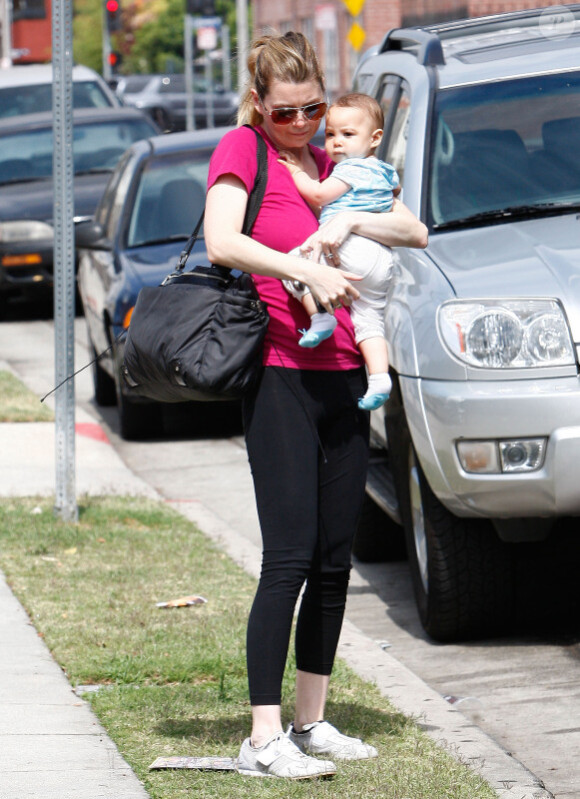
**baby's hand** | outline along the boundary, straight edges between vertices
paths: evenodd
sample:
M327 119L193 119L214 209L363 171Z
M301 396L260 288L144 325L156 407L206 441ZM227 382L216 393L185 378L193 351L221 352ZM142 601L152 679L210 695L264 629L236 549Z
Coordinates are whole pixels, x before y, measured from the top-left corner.
M279 153L278 162L284 164L289 170L293 175L301 171L302 171L301 167L296 158L294 154L288 151L280 151Z

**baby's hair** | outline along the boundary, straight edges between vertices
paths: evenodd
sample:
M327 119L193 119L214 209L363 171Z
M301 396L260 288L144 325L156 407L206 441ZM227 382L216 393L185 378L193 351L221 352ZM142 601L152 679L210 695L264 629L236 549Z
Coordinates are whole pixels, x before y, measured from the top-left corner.
M382 129L384 123L382 110L378 102L370 96L362 93L349 93L340 97L330 105L328 111L335 107L344 108L355 108L360 110L369 115L373 122L375 129Z

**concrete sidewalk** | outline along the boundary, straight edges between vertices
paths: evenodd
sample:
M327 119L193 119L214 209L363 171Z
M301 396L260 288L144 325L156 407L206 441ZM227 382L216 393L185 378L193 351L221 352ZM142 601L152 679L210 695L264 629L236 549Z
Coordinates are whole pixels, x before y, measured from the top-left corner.
M147 794L87 705L75 693L56 664L26 614L0 576L0 799L147 799ZM338 654L362 677L375 683L399 710L414 718L439 743L481 773L503 799L551 799L552 795L532 773L451 705L349 622L345 621ZM54 424L47 423L0 425L0 496L49 496L55 493ZM157 497L156 492L130 472L113 449L100 425L91 417L79 411L76 423L76 488L78 494L100 495L109 493L130 494ZM248 572L257 577L261 557L258 548L201 503L173 502L172 506L194 522Z

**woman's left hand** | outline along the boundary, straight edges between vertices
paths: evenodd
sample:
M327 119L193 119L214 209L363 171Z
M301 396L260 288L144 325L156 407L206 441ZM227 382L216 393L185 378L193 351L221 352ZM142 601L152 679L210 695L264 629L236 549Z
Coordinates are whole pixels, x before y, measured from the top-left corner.
M342 244L351 233L354 222L353 213L345 211L334 215L303 243L300 249L302 254L317 262L323 255L323 262L329 265L340 266L338 251Z

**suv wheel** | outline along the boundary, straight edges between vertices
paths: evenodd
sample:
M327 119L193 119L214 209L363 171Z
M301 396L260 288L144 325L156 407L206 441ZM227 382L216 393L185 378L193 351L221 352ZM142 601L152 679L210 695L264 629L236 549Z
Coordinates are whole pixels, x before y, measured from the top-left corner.
M511 548L499 540L490 520L456 517L436 497L429 486L415 452L402 406L396 432L389 432L398 495L404 523L411 576L421 623L426 631L433 639L444 642L454 641L502 632L510 622L514 607Z

